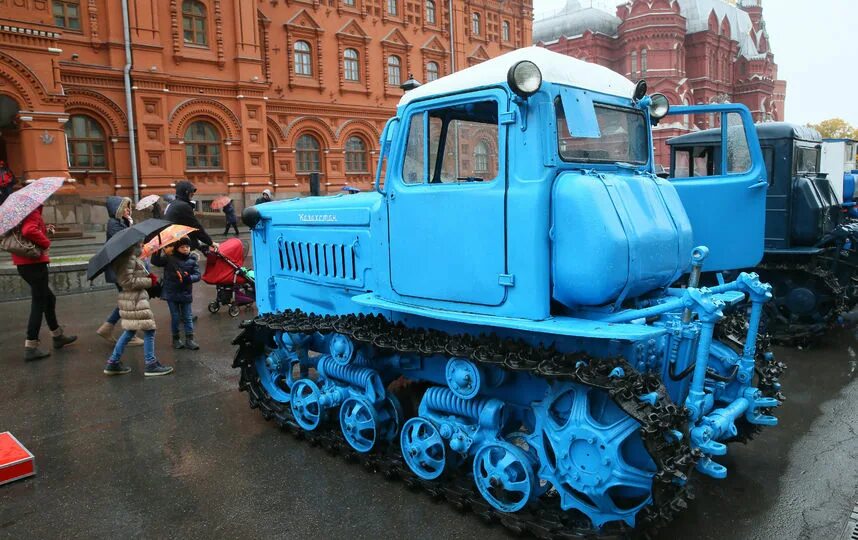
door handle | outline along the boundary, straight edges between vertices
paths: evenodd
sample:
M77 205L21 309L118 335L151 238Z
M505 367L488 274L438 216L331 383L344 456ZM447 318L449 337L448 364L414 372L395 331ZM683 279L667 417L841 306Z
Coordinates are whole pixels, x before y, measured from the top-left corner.
M756 183L749 186L748 189L755 189L765 187L769 186L767 181L761 181Z

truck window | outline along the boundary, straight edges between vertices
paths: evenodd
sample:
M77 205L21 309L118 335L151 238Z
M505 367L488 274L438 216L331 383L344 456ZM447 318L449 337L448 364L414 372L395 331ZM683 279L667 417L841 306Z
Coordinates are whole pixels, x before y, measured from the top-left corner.
M675 161L672 176L677 177L687 177L690 175L691 157L690 159L691 153L689 149L685 149L675 151Z
M794 172L797 174L815 174L819 171L820 150L816 147L806 147L796 145L794 152Z
M601 133L599 138L582 138L570 136L565 113L560 98L556 98L555 105L557 122L558 148L561 159L568 162L580 162L613 163L622 162L640 165L646 164L649 156L648 135L645 117L642 112L629 108L616 107L602 104L595 104L595 110Z
M498 147L499 143L498 106L495 101L481 101L415 113L410 119L403 166L403 181L407 184L435 184L465 182L490 181L498 176L499 166Z
M751 160L750 151L744 129L744 124L741 115L737 113L728 113L727 116L728 127L727 132L727 174L742 174L748 172L751 168Z
M715 163L716 147L710 146L679 147L674 150L675 160L675 166L670 177L677 178L703 177L715 175Z

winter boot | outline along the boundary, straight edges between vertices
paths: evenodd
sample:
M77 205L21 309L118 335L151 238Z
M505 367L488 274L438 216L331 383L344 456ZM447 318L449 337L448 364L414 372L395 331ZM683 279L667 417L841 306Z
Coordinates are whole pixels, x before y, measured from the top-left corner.
M126 366L120 361L116 362L107 362L103 371L104 374L109 376L120 375L126 374L131 372L131 368Z
M173 334L172 339L172 341L174 349L181 349L185 347L184 343L181 338L181 335L177 333L178 334Z
M190 333L185 336L184 348L191 350L197 350L201 347L194 341L194 334Z
M144 374L146 377L167 375L173 372L173 367L161 365L158 361L154 361L146 364Z
M114 325L106 322L100 326L96 332L98 335L110 343L115 345L116 340L113 336Z
M68 336L64 334L62 327L59 327L51 332L53 339L53 345L54 349L59 349L76 341L77 336Z
M25 340L25 361L32 361L42 359L48 357L52 353L38 349L39 344L39 340Z
M142 346L144 342L139 336L136 335L130 339L127 344L127 346L135 347Z

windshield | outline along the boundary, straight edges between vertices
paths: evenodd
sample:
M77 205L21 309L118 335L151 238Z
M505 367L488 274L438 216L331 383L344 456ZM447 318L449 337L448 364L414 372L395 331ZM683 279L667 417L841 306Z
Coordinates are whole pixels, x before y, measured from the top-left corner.
M555 102L558 136L558 150L563 161L578 162L613 163L622 162L640 165L647 164L649 149L645 115L636 109L615 107L601 104L595 104L595 110L601 134L599 138L584 138L574 137L569 134L566 115L559 97Z
M819 167L818 167L820 155L819 149L812 147L804 147L796 145L794 154L795 156L795 172L799 174L806 173L814 174L818 172Z

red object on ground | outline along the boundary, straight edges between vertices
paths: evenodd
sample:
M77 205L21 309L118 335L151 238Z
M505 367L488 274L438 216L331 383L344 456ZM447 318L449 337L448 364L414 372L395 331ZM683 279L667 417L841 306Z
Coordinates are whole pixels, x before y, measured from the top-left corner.
M0 485L31 476L35 475L35 469L34 456L9 432L0 433Z

